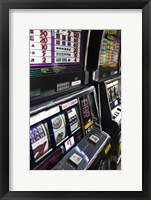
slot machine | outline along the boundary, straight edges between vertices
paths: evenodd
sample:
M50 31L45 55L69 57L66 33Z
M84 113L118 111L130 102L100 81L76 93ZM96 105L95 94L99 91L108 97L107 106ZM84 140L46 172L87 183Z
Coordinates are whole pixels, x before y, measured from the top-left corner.
M110 144L111 138L107 133L103 131L100 122L100 118L96 96L96 92L94 86L88 86L89 81L87 72L84 66L88 31L78 30L30 30L30 103L30 170L74 170L97 169L105 169L110 166L107 163L107 155L110 149Z
M70 91L74 91L78 88L82 88L88 84L88 73L85 69L83 65L85 57L84 57L87 40L87 31L58 30L30 30L30 100L31 106L33 106L40 103L54 98L66 93L70 93Z
M121 155L121 68L120 64L121 54L121 30L102 30L94 31L92 30L89 35L90 40L89 41L89 45L87 61L87 69L90 73L90 84L95 86L97 93L98 100L99 104L99 111L101 114L101 118L102 126L103 130L107 132L111 136L112 140L112 149L113 153L117 158L117 163L119 162Z

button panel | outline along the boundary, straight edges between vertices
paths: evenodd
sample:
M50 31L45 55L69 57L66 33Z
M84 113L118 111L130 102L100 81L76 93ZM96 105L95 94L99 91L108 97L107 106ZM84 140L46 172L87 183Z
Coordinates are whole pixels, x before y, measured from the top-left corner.
M65 82L57 84L57 90L56 88L57 92L65 90L69 88L70 86L70 82Z

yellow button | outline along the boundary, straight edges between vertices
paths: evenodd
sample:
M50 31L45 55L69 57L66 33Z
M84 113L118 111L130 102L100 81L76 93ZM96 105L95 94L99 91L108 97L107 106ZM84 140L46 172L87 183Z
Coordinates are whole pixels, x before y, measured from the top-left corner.
M87 123L84 128L87 129L93 124L93 121L91 121Z
M111 147L111 145L109 143L105 150L105 154L107 154Z

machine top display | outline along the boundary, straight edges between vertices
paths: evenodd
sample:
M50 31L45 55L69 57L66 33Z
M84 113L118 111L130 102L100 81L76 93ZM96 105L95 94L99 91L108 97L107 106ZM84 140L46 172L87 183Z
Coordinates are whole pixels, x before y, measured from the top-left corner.
M54 74L60 73L64 73L76 70L77 71L81 71L82 69L83 59L82 55L83 41L83 35L81 30L52 30L48 29L44 30L38 29L40 30L30 30L30 76L38 76Z

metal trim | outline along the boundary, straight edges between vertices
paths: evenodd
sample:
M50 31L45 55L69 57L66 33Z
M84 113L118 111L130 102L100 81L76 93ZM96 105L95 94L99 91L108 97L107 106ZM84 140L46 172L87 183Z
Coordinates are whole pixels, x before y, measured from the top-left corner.
M57 100L57 99L53 101L46 102L44 106L44 104L41 104L37 106L32 107L30 113L30 115L32 115L42 111L49 108L53 106L56 106L57 104L61 104L62 102L67 101L72 98L75 98L80 95L84 95L85 93L90 92L94 90L95 90L94 86L90 86L90 87L84 89L76 93L72 94L69 96L62 99Z

